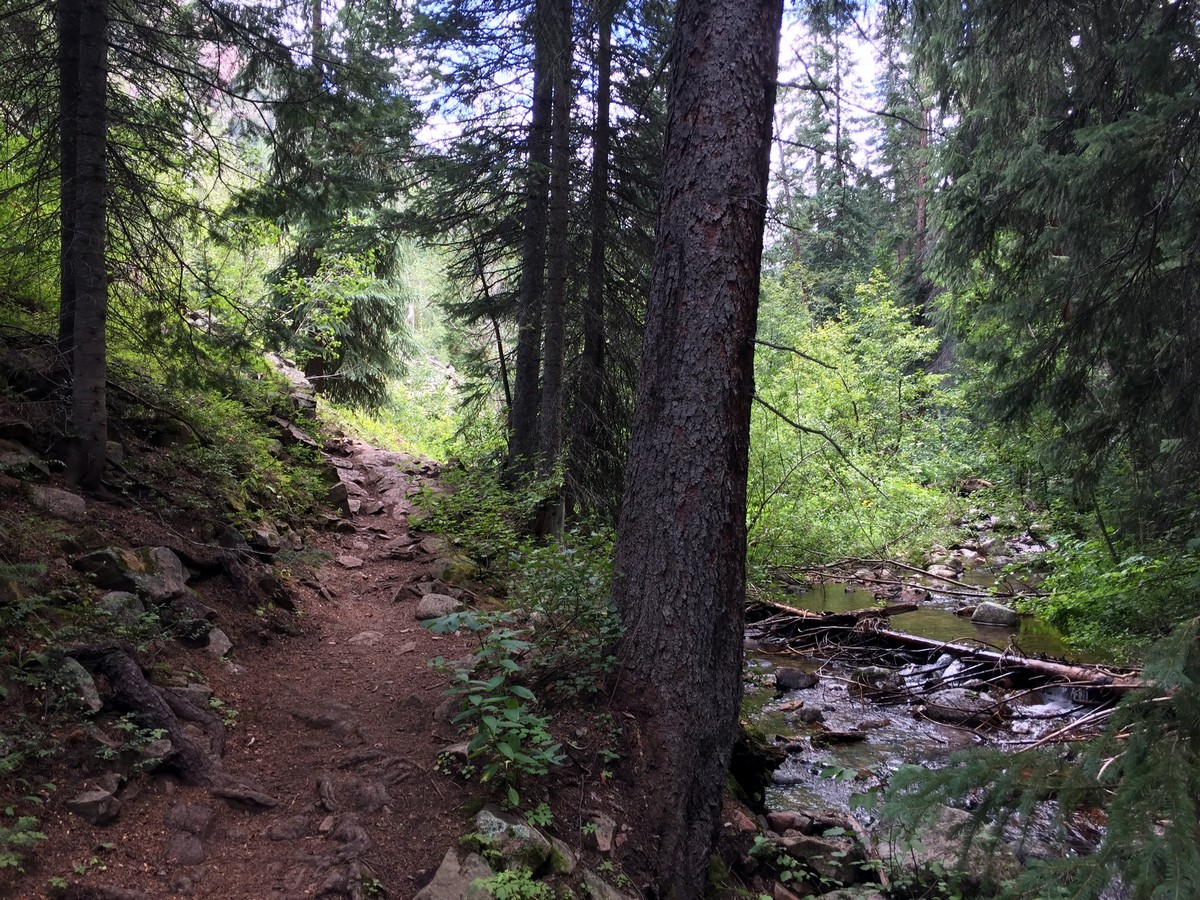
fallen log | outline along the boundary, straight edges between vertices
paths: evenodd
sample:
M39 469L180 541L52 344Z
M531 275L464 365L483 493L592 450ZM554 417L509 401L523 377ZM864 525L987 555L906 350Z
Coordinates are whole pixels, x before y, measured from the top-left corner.
M1018 672L1074 687L1096 688L1113 693L1123 693L1143 686L1140 671L1066 662L1027 656L1010 650L1001 652L972 645L946 642L917 636L880 627L880 620L915 609L914 603L836 613L818 613L796 609L766 600L755 600L752 605L766 608L772 614L748 624L748 631L767 644L794 652L822 641L840 644L868 641L873 645L882 644L895 648L905 648L988 664L994 671Z
M1080 686L1101 687L1118 693L1136 689L1143 685L1139 670L1132 669L1115 669L1085 664L1071 664L1008 652L999 652L962 644L943 642L886 629L874 631L873 636L897 645L950 655L956 658L989 662L998 668L1021 669Z

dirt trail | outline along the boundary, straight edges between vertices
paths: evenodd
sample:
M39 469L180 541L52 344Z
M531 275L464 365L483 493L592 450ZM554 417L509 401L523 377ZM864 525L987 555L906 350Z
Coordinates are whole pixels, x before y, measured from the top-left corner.
M228 771L252 779L280 802L264 812L242 809L167 777L139 777L123 790L121 815L109 827L92 827L52 802L42 820L51 840L38 865L17 887L19 897L43 896L50 876L104 891L91 893L74 888L58 896L128 898L412 897L462 833L464 791L434 771L438 751L456 739L453 727L434 720L447 678L426 666L428 658L464 656L469 650L461 638L433 636L415 620L416 591L404 587L426 579L432 558L408 533L409 497L437 473L429 463L346 439L343 456L332 456L355 512L334 530L315 533L306 544L335 556L299 592L302 635L255 646L253 636L266 637L249 612L241 629L222 612L220 623L235 640L228 664L192 651L174 661L201 671L227 711L237 710L223 756ZM100 841L117 846L95 851Z

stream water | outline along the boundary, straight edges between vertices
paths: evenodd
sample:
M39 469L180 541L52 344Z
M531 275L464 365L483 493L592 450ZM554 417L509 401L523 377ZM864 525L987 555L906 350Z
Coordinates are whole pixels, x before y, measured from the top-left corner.
M882 785L890 773L903 764L937 765L937 759L952 751L986 742L1024 744L1066 724L1079 709L1067 690L1053 688L1022 694L1007 706L1008 717L1002 730L984 730L933 722L924 703L945 693L927 694L931 681L954 683L962 663L943 657L939 667L927 664L899 670L903 690L889 692L863 691L856 670L862 672L862 658L779 656L752 650L747 657L745 714L755 726L789 751L786 762L777 770L765 800L769 810L831 809L854 814L852 797ZM1041 655L1083 662L1091 661L1069 651L1060 635L1048 624L1026 616L1016 628L980 626L954 612L961 602L954 597L937 595L934 584L932 596L916 610L889 619L890 629L945 642L985 644L1002 651L1010 647L1026 655ZM787 598L790 605L816 612L844 612L877 606L879 601L870 591L849 583L829 581ZM817 675L817 685L807 689L777 693L772 674L780 666L803 669ZM959 695L978 698L966 681ZM979 572L973 580L980 582L987 576ZM870 816L859 812L865 824Z

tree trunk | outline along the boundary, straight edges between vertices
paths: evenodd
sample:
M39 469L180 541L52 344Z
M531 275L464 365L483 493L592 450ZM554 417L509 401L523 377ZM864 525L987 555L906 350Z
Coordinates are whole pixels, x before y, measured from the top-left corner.
M745 581L746 490L754 344L782 0L680 0L672 51L664 173L638 393L618 538L614 595L624 623L617 701L640 725L639 755L630 761L647 806L634 820L630 854L649 872L648 892L657 897L692 898L702 896L708 857L720 823L721 797L737 726L740 701Z
M79 86L79 30L82 17L80 0L58 0L56 8L58 36L59 114L60 246L60 293L58 330L59 369L69 374L73 366L76 275L74 262L75 200Z
M575 429L568 472L568 480L573 502L579 499L591 473L597 468L604 411L602 396L605 380L605 290L608 235L611 79L612 57L611 34L615 0L596 0L597 32L595 116L590 194L590 243L586 294L583 319L583 346L573 406L572 422Z
M550 162L550 134L552 103L551 59L547 41L547 6L555 0L538 0L534 13L535 48L532 115L529 129L520 279L517 314L517 341L512 404L509 413L509 442L506 469L510 477L529 473L537 449L539 396L540 350L542 336Z
M76 156L73 233L70 244L75 280L75 294L72 421L73 455L68 476L85 489L96 489L102 478L107 448L106 352L107 289L105 240L106 234L106 103L108 0L81 0L78 30L78 99L75 134Z
M565 350L565 318L568 239L568 203L571 156L569 136L571 103L571 72L572 56L570 0L552 0L548 5L551 19L547 24L552 55L551 64L553 95L551 137L552 147L548 223L546 310L539 429L539 474L544 477L552 473L558 461L562 445L563 369Z

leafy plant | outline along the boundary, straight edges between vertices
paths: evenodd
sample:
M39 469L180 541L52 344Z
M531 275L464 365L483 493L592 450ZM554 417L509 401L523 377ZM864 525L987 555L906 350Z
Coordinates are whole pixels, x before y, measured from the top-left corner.
M553 889L548 885L535 879L528 868L507 869L484 879L478 879L471 884L473 888L480 888L498 900L553 900L555 895Z
M519 681L522 670L519 657L532 646L522 638L522 631L511 629L512 614L463 612L433 620L426 625L436 633L449 633L463 628L475 634L478 641L473 669L458 668L454 674L454 684L448 693L463 697L463 708L452 720L463 730L475 729L467 749L469 758L481 760L480 778L483 782L496 781L504 787L504 801L515 808L520 800L517 786L522 776L546 774L551 766L560 764L563 758L549 731L549 718L534 711L537 702L534 693Z
M0 868L15 868L20 870L26 853L39 842L46 839L46 835L38 830L39 820L32 816L20 816L11 824L0 824Z

